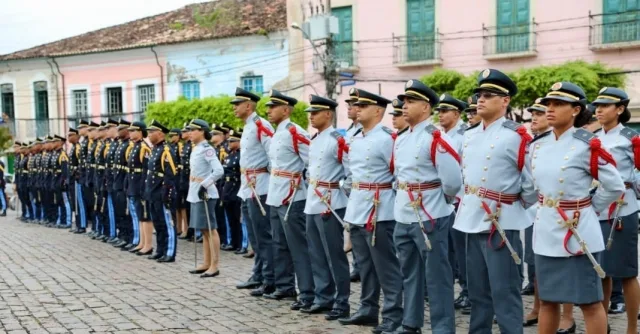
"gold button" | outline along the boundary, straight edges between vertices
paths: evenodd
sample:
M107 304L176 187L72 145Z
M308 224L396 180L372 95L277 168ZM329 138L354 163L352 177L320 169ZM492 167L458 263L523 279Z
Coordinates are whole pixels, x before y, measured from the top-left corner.
M483 169L485 170L483 171L487 171L488 169L488 168L486 165Z
M465 147L469 146L465 143L464 146Z
M570 158L568 156L564 156L564 160L568 160Z
M562 179L561 177L559 180L559 183L563 183L564 181L563 177Z
M485 182L486 180L483 176L481 179L482 182Z
M575 150L575 146L571 146L570 148L571 150Z
M560 191L558 192L559 196L563 196L564 195L564 191Z
M534 154L533 157L534 159L537 158L537 154Z
M490 148L494 148L494 145L492 144L491 143Z
M419 156L415 156L415 159L419 159Z
M488 160L490 160L490 155L487 155L486 158Z
M566 168L566 166L561 166L561 170L564 171Z
M463 159L467 156L463 154L462 157Z
M540 148L540 145L538 144L536 144L535 148L538 149Z
M562 220L557 220L556 224L557 223L558 224L562 224L563 223Z

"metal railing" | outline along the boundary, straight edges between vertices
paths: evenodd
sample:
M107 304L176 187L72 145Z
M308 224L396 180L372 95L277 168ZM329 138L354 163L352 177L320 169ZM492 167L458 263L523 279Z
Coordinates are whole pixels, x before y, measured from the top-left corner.
M536 30L537 24L533 19L530 23L517 25L505 26L483 26L483 55L487 56L503 54L526 53L532 53L536 52Z
M345 69L357 67L358 42L350 41L334 41L334 60L338 68Z
M397 65L441 60L440 55L441 43L440 39L441 35L436 28L436 32L432 35L416 36L393 36L393 42L392 46L393 50L393 63Z
M640 10L631 10L624 12L601 14L589 14L589 26L590 34L589 45L593 48L604 48L611 45L619 43L634 45L640 45Z

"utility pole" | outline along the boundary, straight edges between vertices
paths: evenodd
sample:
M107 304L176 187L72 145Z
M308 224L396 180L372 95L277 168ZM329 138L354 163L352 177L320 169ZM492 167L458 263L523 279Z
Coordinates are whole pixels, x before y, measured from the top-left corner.
M325 60L326 58L323 74L325 81L326 96L330 99L335 99L335 88L338 83L338 78L335 57L335 48L332 37L334 35L330 33L326 41L325 54ZM326 0L326 14L329 18L331 15L331 0Z

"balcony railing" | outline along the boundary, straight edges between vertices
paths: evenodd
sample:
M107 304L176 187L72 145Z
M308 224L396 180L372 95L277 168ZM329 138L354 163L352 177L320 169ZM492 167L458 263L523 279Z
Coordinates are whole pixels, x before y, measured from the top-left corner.
M640 46L640 10L632 10L624 12L601 14L589 14L590 24L590 37L589 44L591 49L602 49L636 47Z
M432 35L416 36L393 36L393 63L399 66L406 65L420 65L437 64L441 62L441 47L440 34L436 29L436 33Z
M352 69L357 69L358 42L350 41L334 41L334 60L336 64L339 69L347 70Z
M536 51L536 24L533 20L531 23L507 26L497 26L491 27L483 25L483 55L487 58L498 58L524 56L528 56L535 55Z

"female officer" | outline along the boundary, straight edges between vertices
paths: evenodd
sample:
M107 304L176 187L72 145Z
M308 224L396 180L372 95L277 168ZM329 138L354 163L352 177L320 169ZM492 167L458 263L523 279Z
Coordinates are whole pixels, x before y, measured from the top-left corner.
M631 116L627 107L629 103L628 95L622 90L617 88L603 88L593 103L596 107L596 116L603 129L597 133L603 145L615 158L617 168L625 185L626 191L613 203L606 209L599 212L600 224L607 249L603 254L602 266L607 276L603 281L604 299L603 303L606 311L609 307L609 303L612 290L612 277L621 278L622 282L628 320L627 333L637 333L637 317L640 300L640 287L636 278L638 274L638 255L636 251L638 242L638 205L636 199L635 186L636 180L634 169L640 166L640 150L636 156L635 151L640 149L640 138L636 132L624 126Z
M572 303L579 306L583 313L588 333L602 334L606 332L606 315L601 303L603 299L602 282L600 278L605 275L597 262L604 247L596 212L602 212L624 192L624 185L616 168L614 158L602 147L598 138L588 131L576 128L585 124L590 116L585 107L586 98L583 90L574 84L567 82L560 82L552 85L551 90L541 102L547 106L547 119L553 130L547 135L537 137L530 145L532 180L539 193L539 207L534 224L533 247L535 255L536 276L541 304L539 319L539 333L547 334L556 333L559 326L561 303ZM594 179L600 181L600 186L590 197L590 187Z

